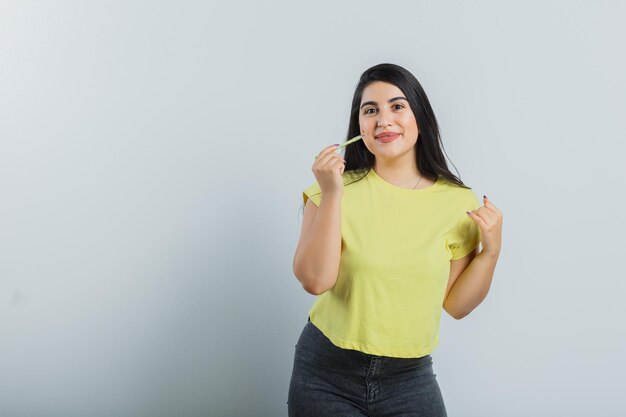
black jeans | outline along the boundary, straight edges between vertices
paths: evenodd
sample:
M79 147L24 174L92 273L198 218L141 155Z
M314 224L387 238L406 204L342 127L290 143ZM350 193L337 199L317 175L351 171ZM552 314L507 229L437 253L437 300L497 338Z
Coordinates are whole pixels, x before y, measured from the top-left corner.
M399 358L373 355L354 350L341 348L335 345L308 319L296 345L293 367L288 395L288 413L289 417L330 416L400 416L447 417L444 401L432 367L432 357L428 355L418 358Z

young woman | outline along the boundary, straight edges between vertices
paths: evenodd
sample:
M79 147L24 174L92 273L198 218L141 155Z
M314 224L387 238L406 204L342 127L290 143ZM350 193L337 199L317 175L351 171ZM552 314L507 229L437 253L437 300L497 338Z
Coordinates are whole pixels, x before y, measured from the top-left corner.
M334 152L337 145L326 147L316 157L312 167L316 181L302 193L305 205L301 233L294 258L293 271L305 290L317 297L296 346L288 397L288 416L446 416L446 410L433 368L430 354L439 343L438 330L442 308L455 319L462 319L481 303L488 292L501 247L502 212L485 197L482 207L474 192L449 171L442 152L438 125L428 99L418 80L404 68L391 64L379 64L363 72L354 94L347 138L361 134L363 139L346 146L345 158Z

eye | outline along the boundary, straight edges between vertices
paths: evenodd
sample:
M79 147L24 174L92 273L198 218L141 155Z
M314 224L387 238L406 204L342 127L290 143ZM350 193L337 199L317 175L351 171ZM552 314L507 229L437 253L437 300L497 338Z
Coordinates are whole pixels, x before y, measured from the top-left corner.
M372 114L368 112L371 110L374 110L374 108L369 108L365 110L363 114L367 115L368 114ZM396 104L392 107L396 108L398 105L401 109L404 108L405 108L405 106L401 104Z

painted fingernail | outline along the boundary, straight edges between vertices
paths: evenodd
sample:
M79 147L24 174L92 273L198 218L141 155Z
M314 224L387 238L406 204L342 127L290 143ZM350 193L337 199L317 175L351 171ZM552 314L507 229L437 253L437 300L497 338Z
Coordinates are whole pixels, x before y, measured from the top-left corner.
M334 144L334 146L339 146L339 144Z
M486 199L487 198L486 195L483 195L483 198Z
M470 215L470 212L468 211L465 212L469 215Z

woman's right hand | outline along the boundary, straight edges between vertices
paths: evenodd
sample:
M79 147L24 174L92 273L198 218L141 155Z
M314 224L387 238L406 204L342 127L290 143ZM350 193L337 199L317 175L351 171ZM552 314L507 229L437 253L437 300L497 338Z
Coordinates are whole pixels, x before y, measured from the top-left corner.
M343 195L343 174L345 166L345 161L342 156L334 152L338 147L338 145L332 145L323 149L318 155L313 163L312 170L321 190L322 194L327 195L335 193L339 195Z

